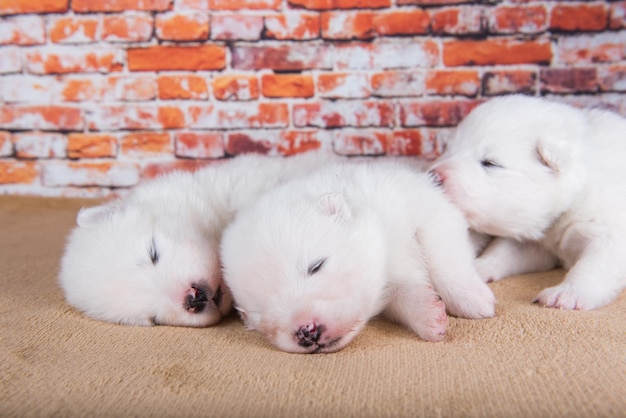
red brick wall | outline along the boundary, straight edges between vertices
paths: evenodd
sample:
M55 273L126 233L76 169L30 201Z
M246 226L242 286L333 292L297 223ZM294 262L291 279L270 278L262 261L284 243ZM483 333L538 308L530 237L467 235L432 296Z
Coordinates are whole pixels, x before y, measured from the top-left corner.
M196 168L213 160L250 151L284 156L321 147L343 154L438 156L447 132L479 102L497 94L517 92L554 97L578 105L602 105L626 114L626 5L624 1L439 0L0 0L0 193L85 196L101 196L172 167Z

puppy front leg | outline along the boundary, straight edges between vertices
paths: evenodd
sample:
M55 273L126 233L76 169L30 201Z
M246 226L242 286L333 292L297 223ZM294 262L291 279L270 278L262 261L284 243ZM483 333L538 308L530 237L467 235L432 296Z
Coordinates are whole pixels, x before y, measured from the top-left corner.
M442 205L428 215L428 221L421 223L417 229L415 237L420 247L435 289L442 297L450 314L460 317L477 319L495 316L495 298L491 290L482 280L474 266L475 252L470 241L467 224L463 215L452 206Z
M414 332L423 339L427 341L437 342L445 339L448 322L448 318L446 314L446 307L440 296L436 293L432 285L424 282L417 283L406 283L395 286L392 292L387 306L383 313L390 320L404 325Z
M476 261L476 268L483 280L487 282L496 281L514 275L533 272L546 271L556 267L558 264L558 260L554 255L544 248L542 244L535 242L521 242L511 239L498 237L491 242Z
M534 302L539 303L546 307L551 307L563 309L590 310L604 306L613 301L626 286L626 264L623 250L626 246L622 242L619 246L614 242L603 240L599 243L597 239L586 247L574 265L570 269L562 283L556 286L545 289L539 293Z

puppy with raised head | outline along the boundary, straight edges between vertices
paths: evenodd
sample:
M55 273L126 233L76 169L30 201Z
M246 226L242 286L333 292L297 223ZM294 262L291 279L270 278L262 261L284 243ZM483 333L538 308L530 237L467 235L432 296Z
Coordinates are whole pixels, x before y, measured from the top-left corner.
M302 174L338 157L322 153L308 153L288 158L278 158L254 155L242 156L192 173L174 172L141 184L125 197L103 205L82 209L77 216L78 225L69 235L62 260L59 280L67 301L90 317L100 320L129 325L170 325L199 327L213 325L232 309L232 298L227 287L222 284L219 248L222 231L240 207L249 203L265 190L285 180Z
M477 261L477 267L484 280L498 280L511 275L548 270L560 264L569 271L563 282L540 292L535 301L547 307L589 310L609 304L626 285L626 146L626 119L608 111L579 109L568 105L537 98L513 95L495 98L477 107L460 123L444 154L432 169L450 198L464 213L473 229L496 237Z
M474 255L468 234L468 226L461 212L449 202L427 174L419 173L405 164L389 162L351 163L331 165L273 189L239 212L224 234L221 250L225 282L232 291L236 307L248 327L258 331L280 350L297 353L333 352L343 348L361 331L369 319L382 312L391 319L403 324L427 341L441 341L445 336L448 321L445 310L454 315L470 318L490 317L494 315L494 296L474 268Z

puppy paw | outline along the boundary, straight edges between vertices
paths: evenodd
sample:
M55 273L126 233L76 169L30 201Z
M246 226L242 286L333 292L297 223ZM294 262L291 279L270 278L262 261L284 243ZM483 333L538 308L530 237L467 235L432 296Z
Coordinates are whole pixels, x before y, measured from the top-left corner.
M446 336L447 327L449 322L446 312L446 307L444 302L434 290L424 295L424 299L418 302L416 315L417 319L414 324L414 329L421 338L427 341L437 342L443 340Z
M477 279L475 279L461 289L460 288L453 294L444 299L450 314L457 317L473 319L489 318L495 316L495 296L489 287L484 283Z
M533 302L541 305L545 307L555 308L569 310L589 310L594 308L595 303L579 293L570 286L562 284L554 287L547 288L540 292Z
M481 278L485 283L489 283L500 280L504 277L499 270L499 267L497 262L488 258L477 258L475 262L475 267L478 273Z

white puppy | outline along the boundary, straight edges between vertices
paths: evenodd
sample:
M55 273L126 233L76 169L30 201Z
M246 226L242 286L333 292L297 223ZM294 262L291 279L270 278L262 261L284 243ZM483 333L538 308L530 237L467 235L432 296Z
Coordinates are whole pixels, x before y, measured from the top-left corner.
M534 300L546 306L567 309L594 309L610 303L626 285L626 120L615 114L599 110L581 110L564 104L523 96L508 96L491 100L477 107L459 125L443 156L432 168L448 194L466 215L471 227L477 231L498 237L486 249L478 260L477 268L485 280L497 280L512 275L550 269L560 263L570 271L560 285L543 290Z
M445 198L427 174L418 173L402 163L377 162L372 164L346 163L327 166L312 174L282 185L264 195L252 205L241 210L226 231L222 243L222 257L225 281L233 293L236 305L248 327L257 330L281 350L298 353L333 352L345 347L360 331L369 319L382 311L391 319L402 323L426 340L438 341L444 338L448 321L443 300L452 314L473 319L494 316L494 296L473 267L474 255L469 239L467 224L461 212Z
M175 172L139 185L125 198L102 205L81 210L77 217L78 226L70 234L62 260L59 280L68 302L89 316L101 320L130 325L152 325L207 326L215 323L232 308L232 298L227 288L222 285L219 246L222 231L238 209L275 184L313 169L323 163L338 158L323 153L308 153L288 158L277 158L252 155L244 156L208 167L193 173Z

